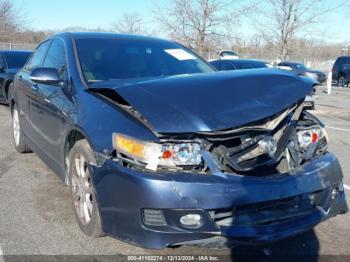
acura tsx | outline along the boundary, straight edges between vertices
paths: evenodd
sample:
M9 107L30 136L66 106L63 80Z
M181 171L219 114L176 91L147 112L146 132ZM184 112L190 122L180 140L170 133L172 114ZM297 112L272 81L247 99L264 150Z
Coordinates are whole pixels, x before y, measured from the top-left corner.
M271 69L244 70L235 72L218 72L193 52L174 42L147 37L98 33L62 33L51 37L39 45L23 69L16 74L11 104L14 144L19 153L34 151L71 189L72 206L79 226L84 233L93 237L108 235L143 247L156 249L187 244L209 246L255 243L277 240L305 232L326 219L348 211L342 182L343 174L337 158L327 150L328 138L324 125L313 115L303 110L304 97L313 90L310 82L287 72Z

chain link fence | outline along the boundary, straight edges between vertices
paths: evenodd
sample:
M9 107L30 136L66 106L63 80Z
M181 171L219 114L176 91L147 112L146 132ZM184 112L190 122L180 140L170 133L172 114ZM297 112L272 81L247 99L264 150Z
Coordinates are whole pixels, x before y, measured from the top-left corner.
M297 56L292 56L286 60L302 63L306 65L307 67L319 70L324 72L328 72L331 70L334 63L336 59L336 57L331 57L328 59L311 58L307 57ZM277 56L271 53L267 52L254 52L250 53L239 53L240 58L243 59L254 59L266 61L272 63L276 63L280 61ZM208 60L216 59L220 59L217 53L215 52L207 52L203 54L203 57Z
M292 61L304 63L307 67L314 68L326 72L328 72L332 67L336 58L327 60L325 60L314 58L292 57L288 60ZM270 53L266 52L262 52L260 53L240 53L240 57L244 59L258 59L267 61L272 63L277 61L276 56ZM0 50L34 50L37 45L35 44L29 44L7 43L0 43ZM203 57L208 60L215 59L219 58L216 52L208 52L204 54L203 53Z
M8 43L0 43L0 50L33 50L35 49L37 45L33 44L26 44Z

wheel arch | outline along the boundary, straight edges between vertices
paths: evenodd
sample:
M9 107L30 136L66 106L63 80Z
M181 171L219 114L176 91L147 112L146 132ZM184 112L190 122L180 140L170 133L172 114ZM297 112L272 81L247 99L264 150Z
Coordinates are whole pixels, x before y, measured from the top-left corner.
M80 128L76 126L75 126L71 128L70 129L66 136L64 144L63 153L63 159L65 174L65 183L68 185L67 175L69 171L69 154L72 149L77 142L81 140L87 140L88 144L89 144L91 149L94 151L93 147L88 137L84 131Z
M6 97L8 98L8 93L10 84L14 81L12 80L8 80L5 84L5 91L4 89Z

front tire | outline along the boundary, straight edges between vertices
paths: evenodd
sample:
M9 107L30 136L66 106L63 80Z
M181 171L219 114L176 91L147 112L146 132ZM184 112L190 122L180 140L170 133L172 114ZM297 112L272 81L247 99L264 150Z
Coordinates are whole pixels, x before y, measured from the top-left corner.
M68 174L69 184L71 188L71 193L74 212L78 224L83 233L91 237L99 237L103 235L102 230L101 221L96 199L96 196L92 180L92 175L88 167L89 163L95 163L95 157L87 141L88 140L79 140L73 147L69 156L69 167Z
M338 86L343 87L343 88L347 87L347 83L348 84L346 79L345 76L340 76L338 79Z
M16 105L13 106L12 115L13 137L14 141L14 145L17 152L22 153L27 153L32 151L30 149L25 142L25 138L21 127L20 122L18 110Z

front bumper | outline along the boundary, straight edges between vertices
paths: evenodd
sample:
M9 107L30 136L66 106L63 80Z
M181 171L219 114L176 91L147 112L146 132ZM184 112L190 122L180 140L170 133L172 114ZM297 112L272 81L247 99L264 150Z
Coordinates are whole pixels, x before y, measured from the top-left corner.
M102 167L91 166L98 204L101 217L103 230L106 234L143 247L158 249L181 244L196 244L200 245L224 243L228 240L243 243L256 243L276 240L304 232L310 229L322 221L338 214L347 212L347 206L344 193L341 189L343 175L338 161L333 154L328 154L316 157L301 169L289 174L264 177L251 177L226 174L216 170L212 175L186 174L155 174L128 169L110 160L106 161ZM147 225L142 214L144 209L161 210L167 223L161 226ZM202 226L198 228L186 228L180 223L179 218L189 213L202 215ZM281 205L277 211L273 208L262 209L262 212L241 212L246 208L264 205L271 206L270 202ZM234 210L232 217L224 221L217 221L215 214ZM286 206L282 202L294 200L296 196L301 201L293 208ZM315 204L310 203L310 193L317 194L319 201ZM332 200L332 191L335 187L341 190ZM239 209L241 213L235 213Z

